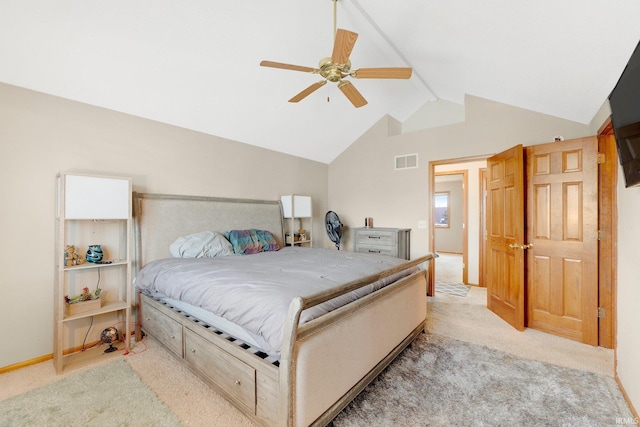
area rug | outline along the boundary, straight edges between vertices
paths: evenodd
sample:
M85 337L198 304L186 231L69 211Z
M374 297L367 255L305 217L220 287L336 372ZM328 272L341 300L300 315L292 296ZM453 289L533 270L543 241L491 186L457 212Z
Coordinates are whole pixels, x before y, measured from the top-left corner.
M171 427L180 425L177 418L142 381L136 372L122 359L74 374L43 387L0 401L0 426L48 426L119 426L152 425L156 427Z
M435 288L436 292L440 292L464 297L469 293L470 286L459 283L449 283L438 281L435 282Z
M613 378L535 361L518 358L504 352L438 335L422 334L395 361L334 419L333 427L378 426L593 426L617 425L617 419L633 419L632 414Z

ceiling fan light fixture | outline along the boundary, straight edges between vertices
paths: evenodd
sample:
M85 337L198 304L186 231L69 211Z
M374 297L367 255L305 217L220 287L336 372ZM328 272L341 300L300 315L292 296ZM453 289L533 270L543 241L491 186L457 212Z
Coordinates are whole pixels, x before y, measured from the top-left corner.
M319 63L319 68L315 68L269 61L261 61L260 66L320 74L325 80L313 84L302 91L289 100L289 102L298 102L317 90L328 81L338 83L338 87L354 106L358 108L367 104L366 100L350 82L343 79L350 77L357 78L409 79L412 72L411 68L398 68L394 67L378 68L367 68L351 71L351 63L349 58L357 40L359 34L343 29L336 29L336 6L337 0L332 0L334 4L334 42L332 56L321 59Z
M343 65L333 63L330 57L325 57L320 61L319 66L319 74L323 77L332 82L339 82L343 78L349 76L350 69L351 65L350 61Z

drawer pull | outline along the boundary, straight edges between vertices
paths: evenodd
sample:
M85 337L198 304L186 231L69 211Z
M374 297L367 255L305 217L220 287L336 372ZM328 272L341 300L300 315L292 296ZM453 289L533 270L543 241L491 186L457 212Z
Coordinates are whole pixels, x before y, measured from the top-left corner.
M369 239L381 239L381 236L368 236Z
M196 350L192 348L191 351L192 353L196 353Z
M175 336L173 335L172 334L171 339L175 339Z
M369 249L368 252L371 253L381 253L381 251L379 250L373 250Z
M241 385L241 384L240 380L235 380L235 384L239 386Z

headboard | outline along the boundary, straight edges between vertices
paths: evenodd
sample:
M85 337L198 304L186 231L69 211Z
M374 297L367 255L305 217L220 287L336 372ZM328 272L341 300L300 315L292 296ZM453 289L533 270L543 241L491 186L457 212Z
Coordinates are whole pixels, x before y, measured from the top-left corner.
M283 215L280 201L255 200L142 193L133 192L133 212L135 228L135 269L137 270L152 260L170 257L169 246L178 237L209 230L223 232L235 229L248 229L253 228L271 231L280 246L284 246Z

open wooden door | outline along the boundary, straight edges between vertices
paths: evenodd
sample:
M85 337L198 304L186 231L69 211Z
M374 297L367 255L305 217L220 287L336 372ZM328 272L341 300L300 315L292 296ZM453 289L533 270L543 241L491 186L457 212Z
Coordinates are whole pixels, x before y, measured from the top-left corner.
M487 202L487 262L488 266L487 283L487 307L518 330L525 330L525 251L527 247L524 242L525 232L523 146L519 145L487 159L488 181Z
M596 136L560 142L530 146L526 148L528 185L527 222L528 241L534 245L529 252L527 288L528 313L527 326L593 345L598 345L598 143Z

